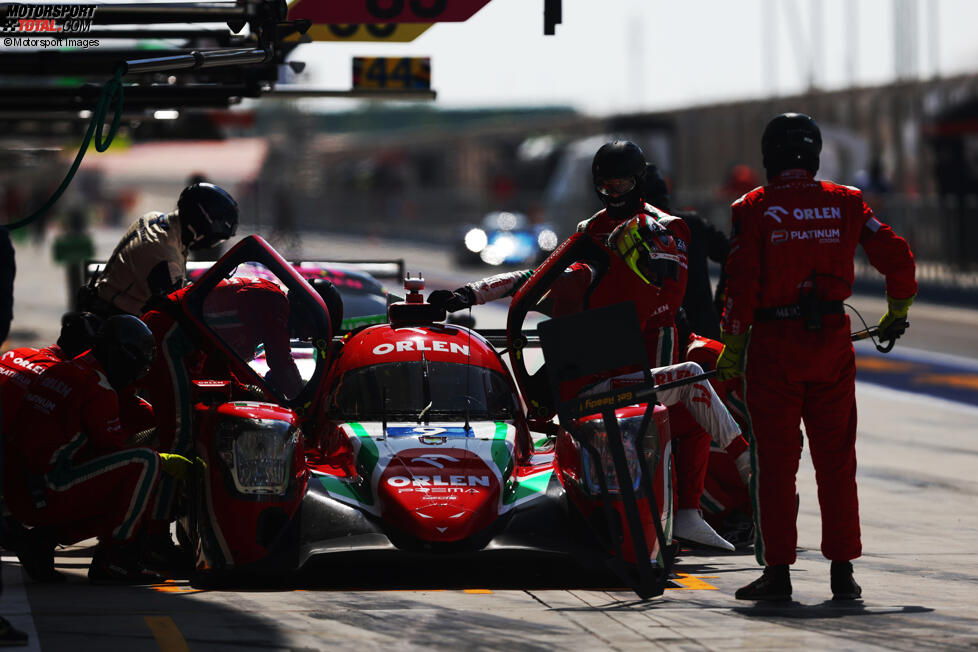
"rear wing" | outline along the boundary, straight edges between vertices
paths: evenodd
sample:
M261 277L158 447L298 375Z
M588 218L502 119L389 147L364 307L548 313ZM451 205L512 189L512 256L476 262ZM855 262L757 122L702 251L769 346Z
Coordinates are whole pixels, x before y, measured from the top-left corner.
M380 259L372 260L362 259L360 260L330 260L324 261L302 260L288 260L289 264L296 266L342 266L355 268L372 276L377 279L394 279L399 281L403 280L405 273L405 264L404 259ZM84 280L86 283L94 276L103 270L108 261L102 260L88 260L85 264L85 276ZM213 266L216 261L188 261L186 265L188 272L198 270L206 270Z

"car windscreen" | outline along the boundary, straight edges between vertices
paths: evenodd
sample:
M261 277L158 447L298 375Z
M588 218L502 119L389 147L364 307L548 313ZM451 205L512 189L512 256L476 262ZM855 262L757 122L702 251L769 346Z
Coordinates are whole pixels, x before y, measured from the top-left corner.
M467 419L476 420L506 420L515 418L517 411L516 398L506 378L499 372L473 365L423 360L419 361L385 363L358 368L346 373L336 380L327 402L327 414L330 418L346 420L416 419L441 420Z

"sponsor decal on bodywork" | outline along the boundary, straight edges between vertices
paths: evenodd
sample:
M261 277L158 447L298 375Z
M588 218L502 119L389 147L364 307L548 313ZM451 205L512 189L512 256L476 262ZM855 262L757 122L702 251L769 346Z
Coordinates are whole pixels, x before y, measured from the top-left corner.
M381 478L390 489L447 497L456 492L484 491L497 483L501 486L499 512L503 514L516 506L543 495L553 474L551 466L515 478L513 452L516 434L515 426L507 422L473 422L468 429L459 424L389 424L385 431L381 423L346 423L341 426L356 453L357 479L341 478L312 470L332 498L378 516L382 508L377 499ZM473 454L483 461L485 473L474 471L472 466L463 472L454 468L462 458L471 458ZM395 462L409 470L384 475L389 466ZM424 446L423 453L417 454L418 445Z

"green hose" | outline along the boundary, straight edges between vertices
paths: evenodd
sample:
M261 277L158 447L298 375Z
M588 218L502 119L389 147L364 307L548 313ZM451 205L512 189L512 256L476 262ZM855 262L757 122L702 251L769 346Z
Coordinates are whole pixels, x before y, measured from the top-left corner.
M112 78L104 86L80 148L71 167L59 187L41 208L18 221L7 225L2 228L13 230L28 225L46 213L60 198L71 182L81 162L94 135L95 139L95 147L98 152L103 152L108 149L117 132L122 115L123 99L123 90L122 77L125 71L125 65L120 65ZM107 136L103 137L104 122L110 108L115 108L110 129Z

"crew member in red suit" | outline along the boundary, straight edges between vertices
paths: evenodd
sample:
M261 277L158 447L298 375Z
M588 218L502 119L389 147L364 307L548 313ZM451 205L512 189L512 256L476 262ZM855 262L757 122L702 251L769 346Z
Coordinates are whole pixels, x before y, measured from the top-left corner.
M57 344L39 349L23 347L5 352L0 358L0 395L2 399L2 431L5 437L12 427L19 406L33 378L58 362L70 359L90 349L101 321L93 313L71 312L63 315L61 332ZM3 517L3 547L15 551L27 544L28 531L10 515ZM49 573L42 567L32 578L41 580L60 581L62 577L59 572ZM42 536L41 530L31 536Z
M714 445L710 445L708 459L696 454L685 466L703 473L699 506L705 518L724 538L738 546L751 544L753 539L752 510L748 485L750 470L749 438L750 428L742 396L743 384L739 378L723 381L713 377L709 382L741 429L742 435L724 450ZM719 341L691 333L688 338L685 359L698 364L706 371L715 369L723 344ZM674 423L670 421L670 427L678 429L699 427L690 423L690 418ZM676 489L680 500L684 494L680 487ZM683 453L681 448L676 451L677 457Z
M595 189L605 208L578 225L578 232L586 234L611 253L608 267L603 274L595 267L585 262L574 263L550 289L553 316L630 301L635 303L645 340L649 366L658 373L668 373L661 368L676 364L680 358L675 318L683 299L687 276L687 245L690 230L683 220L669 215L645 202L647 164L640 148L629 141L616 141L602 146L593 158L592 171ZM740 431L706 381L674 393L676 404L683 403L701 425L725 448ZM429 302L452 311L514 294L531 275L530 269L494 276L452 291L438 290L429 295ZM692 507L677 510L674 526L675 538L729 550L735 549L707 524L698 509L699 494L692 498ZM683 368L668 371L678 378L700 372L694 363L683 363ZM708 456L709 439L697 441L704 461ZM616 378L618 384L639 380L639 376ZM706 392L697 401L696 391Z
M260 344L264 344L265 358L270 370L265 378L288 398L294 397L302 388L303 382L291 354L290 335L304 337L303 329L295 323L297 317L301 319L300 302L290 302L289 297L273 282L262 279L236 277L218 282L204 300L203 314L206 323L245 363L253 360ZM230 379L230 371L223 356L209 355L195 346L192 336L173 315L189 287L170 294L167 298L173 310L162 305L142 316L154 335L160 356L139 385L152 402L157 420L158 450L188 456L193 446L190 390L192 381L202 379ZM147 550L159 568L175 568L186 564L186 555L173 543L169 530L176 488L174 480L164 477L160 483L148 528ZM342 318L342 304L338 293L329 281L318 279L312 283L326 303L336 328Z
M101 321L94 314L73 312L65 314L62 318L62 328L57 344L39 349L24 347L9 350L0 357L0 390L2 390L2 428L4 433L10 432L17 410L32 379L57 362L70 359L90 349Z
M58 574L53 568L54 543L72 543L95 536L100 543L88 572L91 582L158 582L159 577L140 566L138 546L131 545L147 512L160 472L186 474L187 459L165 459L146 448L126 448L132 432L122 426L119 406L121 393L149 368L155 357L155 346L149 329L134 316L113 316L101 326L92 350L71 360L56 363L31 380L7 438L8 454L4 461L4 495L14 517L51 536L42 542L39 534L18 552L27 570L38 569L41 579L57 581ZM143 402L143 420L136 428L153 423L150 408Z
M821 132L812 117L791 112L775 117L765 128L761 145L769 184L749 192L732 205L732 248L726 264L728 283L722 326L725 347L717 363L721 381L743 373L747 408L753 431L751 488L755 507L755 554L765 569L761 577L736 592L738 600L788 600L791 594L789 567L796 559L796 476L802 444L799 423L804 421L816 477L822 520L822 554L831 561L831 588L834 599L857 599L862 591L853 578L851 561L861 555L856 479L855 437L856 433L855 362L843 301L851 295L856 247L861 244L871 264L885 276L888 308L879 325L880 340L895 340L905 331L907 313L917 290L914 261L907 243L873 215L858 189L815 179L821 147Z

